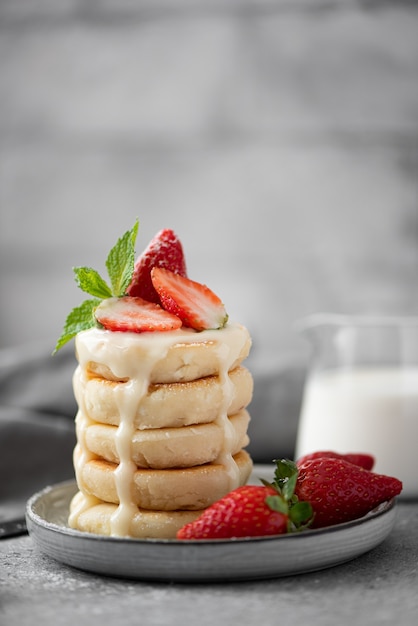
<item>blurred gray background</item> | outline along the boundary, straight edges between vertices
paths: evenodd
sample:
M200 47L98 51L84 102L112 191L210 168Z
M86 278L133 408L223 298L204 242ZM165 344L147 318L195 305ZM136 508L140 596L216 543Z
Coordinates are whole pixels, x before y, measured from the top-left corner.
M418 124L418 3L413 1L345 0L0 0L0 276L1 286L0 348L30 351L35 344L50 354L68 311L84 299L73 280L72 265L90 265L102 271L106 254L117 238L139 218L138 254L161 227L173 227L183 242L190 277L206 283L223 298L231 317L248 325L254 342L250 363L260 391L269 378L281 382L283 411L292 413L307 349L294 330L295 321L316 311L417 314L418 299ZM267 392L257 391L255 402L265 402L260 412L269 415Z

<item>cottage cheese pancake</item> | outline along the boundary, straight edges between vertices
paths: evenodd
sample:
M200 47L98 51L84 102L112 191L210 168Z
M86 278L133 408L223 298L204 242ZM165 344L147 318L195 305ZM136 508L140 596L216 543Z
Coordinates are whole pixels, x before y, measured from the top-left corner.
M224 385L219 376L215 375L181 383L158 383L150 384L145 394L138 401L134 418L135 429L171 428L212 422L217 418L224 402L223 392ZM74 387L76 398L83 398L86 415L94 421L119 426L121 417L120 409L117 399L123 392L126 382L110 381L97 376L83 375L80 365L74 376ZM248 405L252 399L253 381L250 372L241 365L227 373L232 386L231 402L227 409L228 416L233 415Z
M238 470L232 481L224 465L216 462L187 468L175 469L134 469L130 483L129 503L141 508L155 510L196 510L205 508L229 491L246 483L252 471L252 463L248 454L243 450L233 457L234 463ZM121 505L117 473L120 466L102 460L92 459L83 465L80 470L84 490L87 494L103 501ZM74 454L76 464L81 451L77 445Z
M181 527L197 518L203 511L162 511L137 509L133 511L132 516L128 521L128 536L138 539L146 539L150 538L159 539L173 538ZM94 501L89 507L83 508L84 498L83 494L79 492L74 498L71 505L71 509L83 509L82 513L78 516L78 522L77 526L80 531L93 533L106 536L112 536L112 520L117 512L117 505L98 501Z
M162 383L185 382L219 374L219 358L225 358L228 362L228 370L234 369L248 356L251 344L250 335L245 327L236 323L229 323L223 329L198 332L191 329L181 329L170 332L149 332L139 333L111 332L96 327L78 334L76 338L76 355L83 370L90 375L97 375L108 380L127 381L138 376L143 365L150 383ZM149 370L150 360L153 366Z
M132 460L138 468L152 468L156 469L190 467L212 462L218 458L223 448L225 433L219 424L213 422L208 424L200 424L176 428L161 428L134 431L131 443L131 452ZM84 416L79 412L76 427L77 436L81 439L81 433L86 425L84 444L90 452L102 459L114 463L119 463L119 457L116 445L117 427L108 425L86 422ZM250 416L245 409L229 418L235 435L230 439L231 451L232 455L236 454L249 443L247 432Z

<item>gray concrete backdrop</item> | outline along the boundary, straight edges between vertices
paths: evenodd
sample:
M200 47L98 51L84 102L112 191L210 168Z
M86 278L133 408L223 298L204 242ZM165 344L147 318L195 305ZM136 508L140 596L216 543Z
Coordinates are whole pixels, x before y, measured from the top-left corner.
M104 258L114 241L140 217L139 253L159 228L172 227L184 243L190 277L208 283L224 300L231 316L249 326L255 342L251 361L259 372L290 366L305 358L304 346L292 329L295 320L316 311L416 313L418 301L418 127L418 3L409 1L267 0L119 0L0 0L0 348L38 342L52 349L68 311L84 298L73 281L71 266L84 264L103 269Z

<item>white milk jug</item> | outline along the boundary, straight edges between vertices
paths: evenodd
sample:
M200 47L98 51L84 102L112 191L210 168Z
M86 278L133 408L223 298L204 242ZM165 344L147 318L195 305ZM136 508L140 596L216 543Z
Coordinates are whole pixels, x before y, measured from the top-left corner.
M403 482L402 498L418 498L418 318L391 318L357 317L321 314L308 318L301 328L303 334L310 340L312 347L312 363L306 380L297 437L295 458L316 450L333 450L339 452L365 452L373 454L376 460L374 471L396 477Z

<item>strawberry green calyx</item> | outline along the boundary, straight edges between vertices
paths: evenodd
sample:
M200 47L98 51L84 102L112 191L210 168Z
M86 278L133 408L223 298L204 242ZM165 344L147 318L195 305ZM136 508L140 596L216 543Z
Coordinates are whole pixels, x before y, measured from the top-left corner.
M274 480L270 483L267 481L262 480L263 484L273 488L278 494L267 496L265 501L268 506L274 511L280 512L288 516L287 529L288 533L301 531L309 527L313 520L313 509L309 502L300 501L295 493L298 475L298 466L292 461L285 458L280 460L274 460L276 466L274 474Z
M94 315L95 310L102 300L113 297L120 297L124 296L132 278L135 260L135 245L139 224L138 218L133 227L120 238L110 251L106 260L106 266L110 282L110 286L100 275L96 270L88 267L77 267L73 268L76 284L85 292L94 297L94 299L85 300L81 305L73 309L67 317L61 335L56 344L53 355L79 332L97 326L97 322Z

